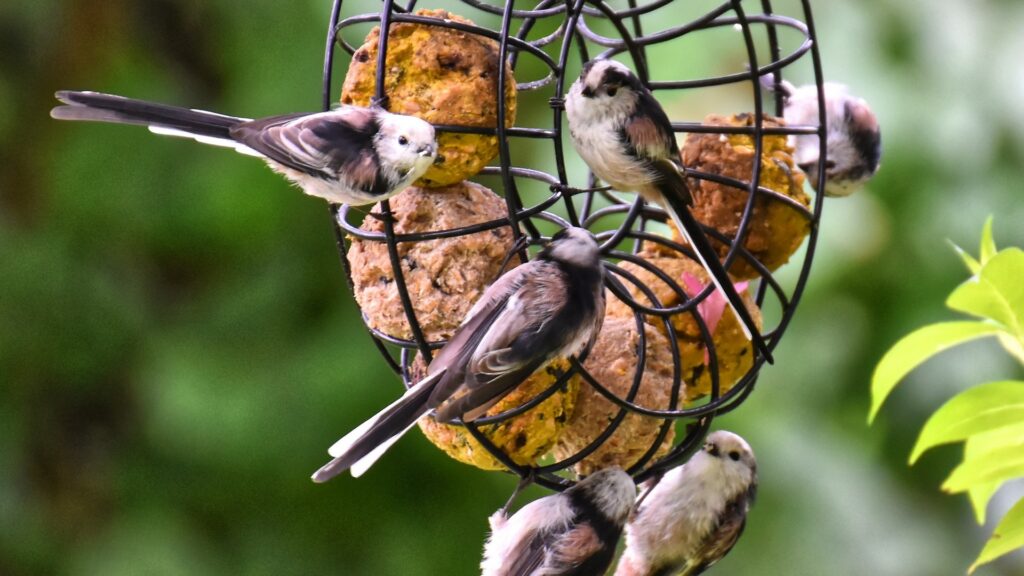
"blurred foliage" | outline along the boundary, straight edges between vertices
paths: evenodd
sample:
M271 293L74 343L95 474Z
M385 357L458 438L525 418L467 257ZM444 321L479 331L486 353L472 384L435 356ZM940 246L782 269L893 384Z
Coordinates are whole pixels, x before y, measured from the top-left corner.
M449 460L413 433L363 478L314 485L307 476L324 461L326 446L394 396L399 386L363 330L339 265L325 205L300 194L253 159L128 127L56 123L46 117L56 89L93 89L249 116L319 109L324 31L331 6L326 0L288 2L212 0L7 0L0 7L0 333L0 575L228 574L473 574L490 515L516 484L508 475L480 472ZM834 0L814 3L827 79L844 81L872 103L883 125L884 161L878 177L859 196L827 202L809 290L757 389L743 407L717 423L748 437L758 455L763 487L743 540L714 570L730 574L929 575L963 573L982 544L966 502L933 492L960 455L950 447L929 451L912 470L903 464L923 420L963 382L1000 378L1021 370L1007 357L975 344L943 354L907 378L932 384L901 386L873 429L863 424L871 366L907 329L940 319L936 303L961 277L943 242L965 243L989 212L1008 224L1024 221L1020 182L1024 181L1024 5L1018 2L947 3ZM736 34L722 28L654 50L655 79L740 71L747 59ZM749 95L731 88L661 98L674 117L749 111ZM520 100L521 125L543 125L547 96L537 93ZM977 571L986 575L1024 574L1020 555L1010 555ZM1023 490L1011 483L993 498L990 517L1001 517ZM497 19L450 1L420 4L450 8L492 28ZM545 167L545 150L516 147L516 162ZM715 3L675 2L678 21L693 17ZM789 70L797 83L812 78L808 58ZM379 2L348 1L345 14L374 10ZM1006 244L1024 246L1024 227L1007 229ZM668 19L662 10L644 25L654 31ZM778 11L795 15L797 2L779 1ZM569 168L577 178L583 167L572 157ZM523 76L538 71L524 59Z
M956 288L945 301L949 308L973 316L978 320L936 323L916 330L896 343L879 362L872 377L869 422L875 418L883 402L906 375L934 355L951 347L985 336L994 336L1008 353L1024 366L1024 255L1024 251L1016 247L998 251L992 235L992 221L991 217L984 226L978 259L954 245L972 276ZM924 425L910 458L911 465L929 448L953 442L964 441L964 458L942 485L944 491L952 493L967 492L979 523L984 524L989 500L1004 483L1024 477L1024 381L999 381L977 385L957 394L936 411ZM969 571L1024 546L1024 498L1021 498L1000 523Z

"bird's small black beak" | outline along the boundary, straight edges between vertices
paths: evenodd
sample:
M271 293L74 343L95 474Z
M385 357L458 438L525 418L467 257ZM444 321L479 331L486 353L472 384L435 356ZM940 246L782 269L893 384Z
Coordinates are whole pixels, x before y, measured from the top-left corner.
M704 450L710 455L714 457L720 457L720 451L717 445L713 443L709 442L704 445Z

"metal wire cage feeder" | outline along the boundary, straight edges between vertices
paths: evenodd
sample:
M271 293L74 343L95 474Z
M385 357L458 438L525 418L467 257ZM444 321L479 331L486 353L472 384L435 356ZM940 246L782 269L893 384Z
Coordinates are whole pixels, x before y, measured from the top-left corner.
M459 0L460 4L489 20L501 19L498 29L415 15L417 0L384 0L379 11L342 17L344 0L334 0L328 29L323 74L323 109L328 110L334 101L332 83L336 55L340 50L352 55L357 49L341 35L351 25L380 25L374 102L387 107L384 76L391 24L407 22L449 28L497 41L500 59L516 71L525 54L547 67L545 77L515 84L517 92L548 91L550 108L550 127L506 126L505 98L497 98L497 124L490 128L438 125L436 130L498 136L498 163L484 168L480 175L499 179L507 209L507 217L473 225L406 235L395 232L388 201L380 203L384 232L367 232L351 220L360 213L344 205L331 207L339 252L350 284L353 288L346 236L386 244L397 289L413 338L399 339L366 327L389 366L410 386L410 366L417 350L426 358L444 343L427 341L415 313L401 265L397 244L451 238L509 226L519 246L544 244L543 226L582 226L593 231L604 249L607 289L634 310L639 339L634 383L626 396L615 395L584 369L581 358L546 391L517 408L461 424L494 457L518 477L558 491L574 483L563 472L593 452L612 435L629 412L662 419L656 440L628 471L638 483L684 462L700 445L714 417L737 408L751 393L765 359L757 354L750 369L723 394L711 333L695 307L715 290L712 283L691 298L672 282L683 304L674 306L647 305L631 297L624 282L633 286L654 303L659 302L649 287L616 262L633 262L665 280L665 275L636 255L642 243L656 243L687 255L689 249L651 231L652 223L666 220L663 210L595 188L593 176L569 173L563 133L564 95L573 80L566 69L596 57L628 56L641 80L652 90L693 91L732 84L749 85L753 98L751 126L712 126L690 121L672 121L677 133L745 134L753 138L755 159L759 158L767 135L818 134L820 146L817 188L823 190L825 157L823 78L809 0L800 1L797 17L774 12L771 0L726 0L687 22L644 32L672 0L625 0L626 7L612 7L613 0L540 0L530 9L513 0L497 6L484 0ZM770 302L781 312L776 323L761 332L774 350L789 324L806 285L816 245L823 195L815 194L809 208L761 185L761 162L754 161L749 181L687 169L689 177L709 180L746 192L747 199L736 236L731 238L707 227L708 236L731 247L722 262L727 267L739 257L759 273L754 298L759 308ZM530 466L518 465L479 430L482 425L497 423L524 413L560 389L573 373L618 407L618 413L599 436L575 454L552 463ZM746 69L719 76L683 80L651 81L649 49L705 31L733 27L747 57ZM802 259L787 266L800 269L789 290L744 247L756 198L767 195L790 205L809 221L809 231ZM819 116L818 126L764 126L766 104L781 118L784 106L781 91L766 91L758 79L769 74L779 84L784 69L808 56L818 90ZM698 325L708 351L711 392L700 405L682 408L680 355L669 317L690 312ZM650 409L634 402L646 361L645 321L664 323L672 352L674 383L668 409ZM509 144L517 139L550 147L554 160L554 174L513 164ZM687 422L686 430L666 454L655 456L675 421ZM519 189L539 184L549 193L539 202L526 203ZM781 32L799 35L793 49L784 54L779 36ZM498 73L498 94L506 94L507 75ZM537 36L536 29L544 22L555 31ZM527 260L529 252L521 247L519 257ZM618 37L600 33L612 29Z

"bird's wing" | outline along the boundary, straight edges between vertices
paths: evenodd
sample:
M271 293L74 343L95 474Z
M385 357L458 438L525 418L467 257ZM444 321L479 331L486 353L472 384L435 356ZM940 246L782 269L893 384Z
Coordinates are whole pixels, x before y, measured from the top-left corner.
M510 518L497 514L492 516L492 532L485 546L484 560L481 566L483 576L514 576L533 575L538 568L543 565L551 543L555 541L558 535L566 533L572 527L575 513L569 500L562 495L553 495L535 500L526 505ZM498 515L498 522L493 521Z
M549 360L563 345L575 327L552 321L565 305L568 279L558 266L551 263L537 261L510 271L503 279L510 276L500 293L476 311L472 321L461 327L453 342L460 338L458 347L445 359L451 379L439 385L436 393L438 418L443 421L461 418L468 421L478 417L503 396ZM435 363L443 360L440 353ZM443 352L452 347L450 342ZM486 315L483 321L475 320Z
M429 376L443 371L444 376L430 399L430 404L434 406L441 405L456 391L461 387L466 375L469 361L482 340L492 328L496 319L503 313L509 300L518 289L528 268L523 266L510 271L497 279L484 293L467 314L459 328L453 336L431 361L428 370ZM443 420L448 419L442 414L444 406L440 406L438 417ZM450 418L453 419L461 415L453 412Z
M530 576L542 565L549 551L548 547L555 534L549 531L535 531L521 541L516 549L511 550L509 556L512 560L511 565L505 567L507 576Z
M437 354L430 364L428 374L432 374L442 370L461 378L465 371L465 361L470 356L493 323L495 318L504 310L507 301L518 288L518 284L523 280L524 266L512 270L498 278L484 293L466 315L455 334Z
M726 507L719 519L718 524L711 530L698 547L694 556L694 560L680 576L695 576L702 573L726 555L734 546L744 530L747 515L753 496L753 488L749 491L744 493L727 503Z
M568 525L552 525L542 530L535 531L521 541L518 549L508 556L513 559L507 571L507 576L557 576L581 573L576 569L587 564L587 560L603 550L601 540L594 528L588 524Z
M379 128L373 110L359 107L347 106L332 111L314 114L296 114L271 117L243 123L232 128L232 137L282 166L324 179L336 179L342 175L353 188L372 193L383 192L386 184L379 175L379 161L372 142Z
M509 297L499 318L481 341L472 358L471 370L486 381L486 376L497 376L513 370L537 356L551 352L544 347L551 342L548 337L555 335L567 326L556 326L552 321L567 304L570 280L565 272L556 265L548 262L538 262L525 275L514 294ZM556 342L562 339L554 338Z
M638 92L639 101L636 109L644 113L632 115L623 125L621 137L624 143L639 157L652 160L670 157L678 160L679 152L674 133L668 116L650 93L646 91Z
M672 195L673 198L678 198L687 208L694 203L683 171L677 163L665 158L655 160L651 160L649 165L655 177L654 184L663 195Z
M559 535L556 542L550 545L550 553L547 572L552 575L573 574L582 573L581 569L585 567L599 570L601 564L605 570L612 559L613 549L606 550L599 535L592 525L584 523L576 525L566 533Z
M594 528L588 524L577 524L569 528L552 526L548 529L535 531L524 538L509 556L512 560L511 564L505 567L507 576L558 576L582 574L581 569L592 568L590 560L604 550L600 538ZM606 569L611 559L610 555L604 563Z

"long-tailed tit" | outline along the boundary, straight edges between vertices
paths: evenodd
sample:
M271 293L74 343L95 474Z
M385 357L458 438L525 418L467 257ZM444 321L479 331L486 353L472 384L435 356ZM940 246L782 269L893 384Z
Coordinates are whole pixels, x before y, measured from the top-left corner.
M323 482L350 468L354 476L359 476L424 415L432 410L439 422L471 421L483 415L488 409L532 374L556 358L577 355L592 344L600 330L605 310L603 271L597 242L589 232L580 228L568 228L558 232L535 259L506 273L487 289L469 312L460 327L429 364L427 376L409 389L403 396L345 436L328 450L333 459L313 475L314 481Z
M743 531L747 514L754 500L757 484L756 461L750 446L738 435L725 431L716 431L707 437L704 448L683 465L669 471L643 495L638 509L626 526L626 546L614 576L691 576L699 574L726 555L732 548Z
M92 92L60 91L55 96L65 104L50 111L54 119L146 125L153 133L189 137L201 142L234 148L239 152L263 158L269 166L302 188L305 193L333 202L358 205L379 202L400 192L424 174L434 161L436 154L435 130L429 123L414 117L389 113L382 109L345 106L326 112L282 115L252 120Z
M851 94L846 86L835 83L825 83L823 87L826 110L826 130L825 195L832 197L849 196L876 174L880 164L881 148L880 128L876 117L866 101ZM788 125L818 125L819 121L817 86L813 84L799 87L783 80L778 87L784 98L784 117ZM815 189L818 184L819 139L816 135L790 135L790 143L795 149L795 161L808 176ZM762 84L769 89L775 89L772 75L762 76Z
M622 469L615 467L595 472L560 494L543 497L525 506L509 519L502 508L490 517L492 533L486 544L481 565L482 576L598 576L605 573L611 562L625 522L633 505L636 489L634 482Z
M679 151L668 117L652 94L629 68L614 60L599 59L586 62L579 77L570 88L565 103L569 129L574 147L596 176L617 190L638 192L646 200L662 205L690 244L717 287L723 294L742 325L747 338L751 338L767 361L772 362L771 353L720 261L718 255L689 209L693 201L682 169Z

